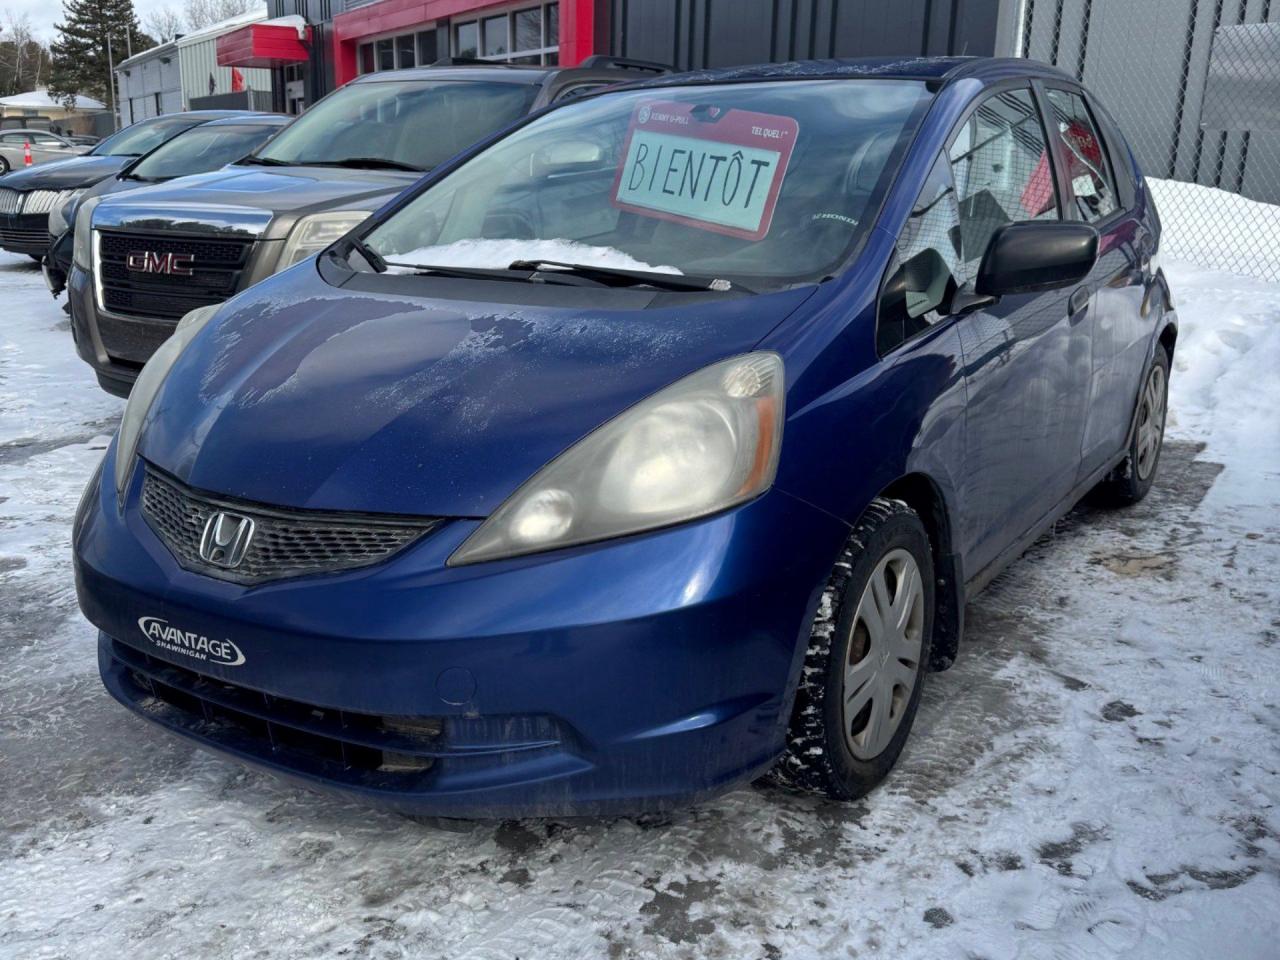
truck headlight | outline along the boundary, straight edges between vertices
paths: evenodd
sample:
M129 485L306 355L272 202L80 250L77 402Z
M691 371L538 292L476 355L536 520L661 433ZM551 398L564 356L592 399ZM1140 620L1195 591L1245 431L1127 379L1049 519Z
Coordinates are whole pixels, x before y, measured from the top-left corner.
M517 556L641 532L715 513L754 498L772 486L777 467L783 422L784 376L782 359L774 352L757 352L712 364L647 398L592 432L540 470L505 501L450 557L450 566Z
M324 249L368 218L370 211L339 211L313 214L300 219L290 232L280 259L278 270L283 270Z
M220 305L210 305L195 309L182 317L171 336L163 343L142 368L133 386L122 417L118 433L114 477L118 497L122 496L128 483L136 457L144 421L170 370L185 348L216 313Z
M56 238L66 231L72 220L73 209L80 196L84 193L85 189L63 190L56 199L48 217L48 233Z
M101 201L100 197L94 197L86 201L77 208L75 219L73 257L75 265L87 272L92 272L91 233L91 224L93 212Z

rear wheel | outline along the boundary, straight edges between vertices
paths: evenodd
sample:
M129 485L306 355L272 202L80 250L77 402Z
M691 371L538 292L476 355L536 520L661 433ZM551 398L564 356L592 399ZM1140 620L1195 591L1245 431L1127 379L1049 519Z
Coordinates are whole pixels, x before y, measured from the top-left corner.
M0 176L7 174L10 170L10 164L4 156L0 155Z
M1103 505L1124 506L1136 503L1146 496L1154 482L1162 448L1167 408L1169 357L1163 347L1157 347L1153 361L1148 371L1139 400L1136 425L1125 460L1097 487L1095 499Z
M855 528L827 583L814 623L788 732L786 752L770 774L772 779L787 786L839 800L857 799L886 778L904 747L917 710L930 651L934 616L934 580L930 547L926 531L917 514L902 502L876 499Z

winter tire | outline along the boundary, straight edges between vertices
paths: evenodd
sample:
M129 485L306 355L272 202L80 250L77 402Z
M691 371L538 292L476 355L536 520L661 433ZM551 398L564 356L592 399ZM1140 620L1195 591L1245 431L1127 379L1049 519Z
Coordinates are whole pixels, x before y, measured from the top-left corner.
M1153 361L1148 370L1139 396L1136 423L1125 460L1097 487L1094 499L1102 505L1120 507L1137 503L1145 497L1153 485L1159 463L1166 417L1170 358L1163 347L1157 347Z
M840 801L864 796L888 775L902 751L917 711L931 646L935 604L933 565L928 535L918 515L904 503L877 498L873 501L854 529L828 580L815 619L789 726L786 751L771 773L772 779L787 786Z

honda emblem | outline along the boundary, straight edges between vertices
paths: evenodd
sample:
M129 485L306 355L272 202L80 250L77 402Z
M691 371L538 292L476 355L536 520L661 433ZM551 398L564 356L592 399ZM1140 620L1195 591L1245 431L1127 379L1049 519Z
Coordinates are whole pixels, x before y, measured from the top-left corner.
M250 545L255 529L254 521L248 517L232 513L219 511L211 515L205 525L199 547L200 558L207 563L225 569L233 569L240 565Z

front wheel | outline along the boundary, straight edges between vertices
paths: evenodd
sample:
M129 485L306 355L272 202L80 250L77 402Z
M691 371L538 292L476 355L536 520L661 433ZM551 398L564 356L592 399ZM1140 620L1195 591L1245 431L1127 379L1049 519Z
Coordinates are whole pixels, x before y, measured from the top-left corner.
M853 800L869 792L889 774L903 749L917 711L932 641L935 601L932 557L927 533L917 514L902 502L876 499L856 525L829 579L816 615L787 736L787 750L770 774L772 779L786 786L838 800Z
M1164 348L1158 345L1139 397L1136 424L1125 460L1097 486L1095 499L1105 506L1124 506L1136 503L1143 499L1153 485L1162 449L1166 416L1170 359Z
M0 176L2 176L10 171L10 164L4 156L0 156Z

